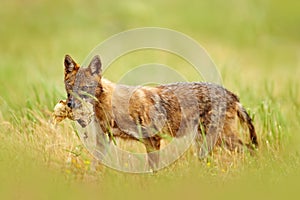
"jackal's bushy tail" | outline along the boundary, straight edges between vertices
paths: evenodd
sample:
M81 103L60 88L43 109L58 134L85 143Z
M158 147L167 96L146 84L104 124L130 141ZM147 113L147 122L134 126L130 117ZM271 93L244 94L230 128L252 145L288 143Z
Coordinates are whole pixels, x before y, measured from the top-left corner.
M241 122L247 125L247 126L249 130L251 142L256 147L258 147L257 135L256 134L255 128L252 122L252 120L246 111L240 103L237 103L237 115Z

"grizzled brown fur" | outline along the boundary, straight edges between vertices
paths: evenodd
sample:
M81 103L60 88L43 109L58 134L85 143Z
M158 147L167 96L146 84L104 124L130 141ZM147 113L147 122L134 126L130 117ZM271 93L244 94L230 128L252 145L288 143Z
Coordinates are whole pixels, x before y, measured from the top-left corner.
M189 131L197 131L195 139L198 145L199 157L203 158L212 150L215 144L223 145L230 150L242 150L244 146L251 148L258 145L256 133L250 117L240 103L238 98L235 94L216 84L196 82L194 83L176 83L164 85L160 85L156 87L140 86L131 86L115 84L102 77L101 68L101 62L99 56L95 56L87 68L81 68L68 54L65 58L65 85L68 96L67 104L72 110L81 109L85 101L93 104L96 118L103 132L110 132L111 136L116 137L128 138L141 141L145 146L148 153L148 159L150 167L154 168L158 163L158 154L150 153L160 149L160 142L162 137L159 133L169 134L172 137L180 137L184 135ZM250 144L246 143L238 136L236 119L238 119L249 128ZM77 118L73 118L83 127L87 126L89 122L81 117Z

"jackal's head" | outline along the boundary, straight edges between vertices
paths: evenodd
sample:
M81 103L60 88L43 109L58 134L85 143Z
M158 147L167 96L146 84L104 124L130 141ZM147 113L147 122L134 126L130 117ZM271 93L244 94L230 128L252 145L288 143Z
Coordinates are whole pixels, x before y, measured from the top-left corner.
M79 123L83 127L87 126L90 122L94 113L94 105L97 100L95 96L96 91L99 87L101 83L101 63L99 55L94 56L90 63L87 67L81 67L67 54L64 61L65 69L65 78L64 76L65 87L67 94L67 106L71 108L73 115L73 119Z

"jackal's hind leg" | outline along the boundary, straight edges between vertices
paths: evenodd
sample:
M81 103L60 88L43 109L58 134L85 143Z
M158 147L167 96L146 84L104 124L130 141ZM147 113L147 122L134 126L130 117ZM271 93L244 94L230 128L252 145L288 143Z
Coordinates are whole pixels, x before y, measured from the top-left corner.
M196 138L196 144L201 142L201 143L198 154L199 159L203 159L207 157L211 152L215 146L220 137L220 134L222 130L224 120L223 115L221 115L217 112L211 112L201 117L201 123L198 130L198 134ZM201 139L202 141L198 140Z
M243 152L246 146L243 141L243 140L239 134L238 132L237 123L235 117L229 116L227 116L225 121L224 124L223 129L220 140L220 141L217 142L221 144L219 145L222 146L231 151Z
M207 130L205 135L202 134L202 143L199 150L198 155L199 159L201 159L201 160L207 157L211 151L212 151L216 144L219 138L219 131L217 131L217 128L213 127L212 127L208 129ZM197 143L199 142L197 141L196 141Z

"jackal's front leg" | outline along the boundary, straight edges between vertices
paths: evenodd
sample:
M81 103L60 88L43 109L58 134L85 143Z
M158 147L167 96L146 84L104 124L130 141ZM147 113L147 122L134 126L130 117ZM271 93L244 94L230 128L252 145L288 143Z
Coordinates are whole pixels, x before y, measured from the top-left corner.
M143 142L146 148L148 160L149 166L152 171L157 171L159 164L159 151L158 151L160 148L160 141L161 139L157 137L149 137L151 138L147 138L143 139Z

